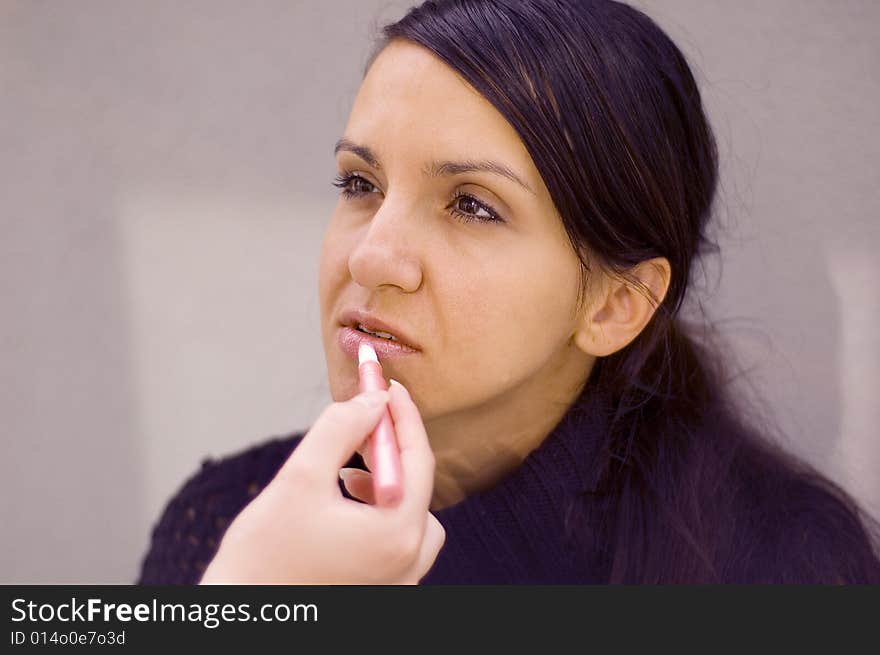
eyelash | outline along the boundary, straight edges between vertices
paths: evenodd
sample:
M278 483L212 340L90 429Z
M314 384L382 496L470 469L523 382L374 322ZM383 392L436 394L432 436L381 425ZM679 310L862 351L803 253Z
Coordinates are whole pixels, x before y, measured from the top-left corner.
M451 212L458 217L459 220L465 223L483 223L504 222L504 219L490 206L467 193L456 191L455 195L453 199ZM362 191L354 191L348 188L352 181L357 180L362 180L371 186L375 186L363 177L357 174L346 171L336 177L333 183L334 186L341 189L341 194L344 198L349 199L363 195L367 193ZM466 198L474 202L491 215L491 218L485 218L466 213L454 208L456 204L462 198Z

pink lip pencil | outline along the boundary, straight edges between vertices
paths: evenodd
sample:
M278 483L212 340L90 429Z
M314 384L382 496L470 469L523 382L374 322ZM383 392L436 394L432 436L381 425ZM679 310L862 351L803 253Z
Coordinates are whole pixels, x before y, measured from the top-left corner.
M402 480L400 454L392 419L388 408L386 407L380 420L369 440L368 445L370 451L375 501L378 505L387 506L395 504L402 496ZM385 390L389 387L384 378L381 366L374 348L369 343L362 343L358 349L359 371L359 392L378 390Z

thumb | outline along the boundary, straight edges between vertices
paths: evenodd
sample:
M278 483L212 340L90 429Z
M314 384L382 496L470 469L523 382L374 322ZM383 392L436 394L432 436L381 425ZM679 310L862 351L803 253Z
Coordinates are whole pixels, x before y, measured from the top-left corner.
M325 478L329 482L337 479L338 471L353 455L357 449L377 425L389 399L389 393L385 391L372 391L359 394L348 401L332 403L324 409L281 469L293 467L303 471L309 471L311 476Z
M339 472L339 476L349 494L358 500L368 504L375 504L374 486L371 473L355 468L342 468Z

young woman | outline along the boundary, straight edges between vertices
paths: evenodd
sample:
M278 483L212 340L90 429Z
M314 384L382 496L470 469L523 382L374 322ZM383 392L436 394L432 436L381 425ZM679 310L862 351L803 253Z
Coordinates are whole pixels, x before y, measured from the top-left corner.
M277 439L202 468L169 504L155 531L141 574L142 583L712 583L769 582L856 583L880 581L873 523L832 483L771 445L744 417L725 386L723 357L694 337L678 316L697 256L718 249L706 237L718 175L716 148L695 81L681 52L647 16L620 2L568 0L443 0L425 3L385 28L336 149L341 195L324 240L320 272L322 333L333 399L307 434ZM368 468L358 452L388 403L401 447L404 493L399 505L374 504ZM389 333L398 343L382 362L386 375L399 381L390 391L357 395L358 373L350 339L370 340L365 331Z

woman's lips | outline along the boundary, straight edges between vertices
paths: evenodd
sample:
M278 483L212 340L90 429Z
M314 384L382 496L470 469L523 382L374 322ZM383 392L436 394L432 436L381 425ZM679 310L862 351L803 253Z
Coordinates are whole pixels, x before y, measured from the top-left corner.
M337 341L341 350L357 361L360 343L369 343L375 350L380 360L415 354L419 351L401 343L368 334L349 326L341 326L338 332Z

